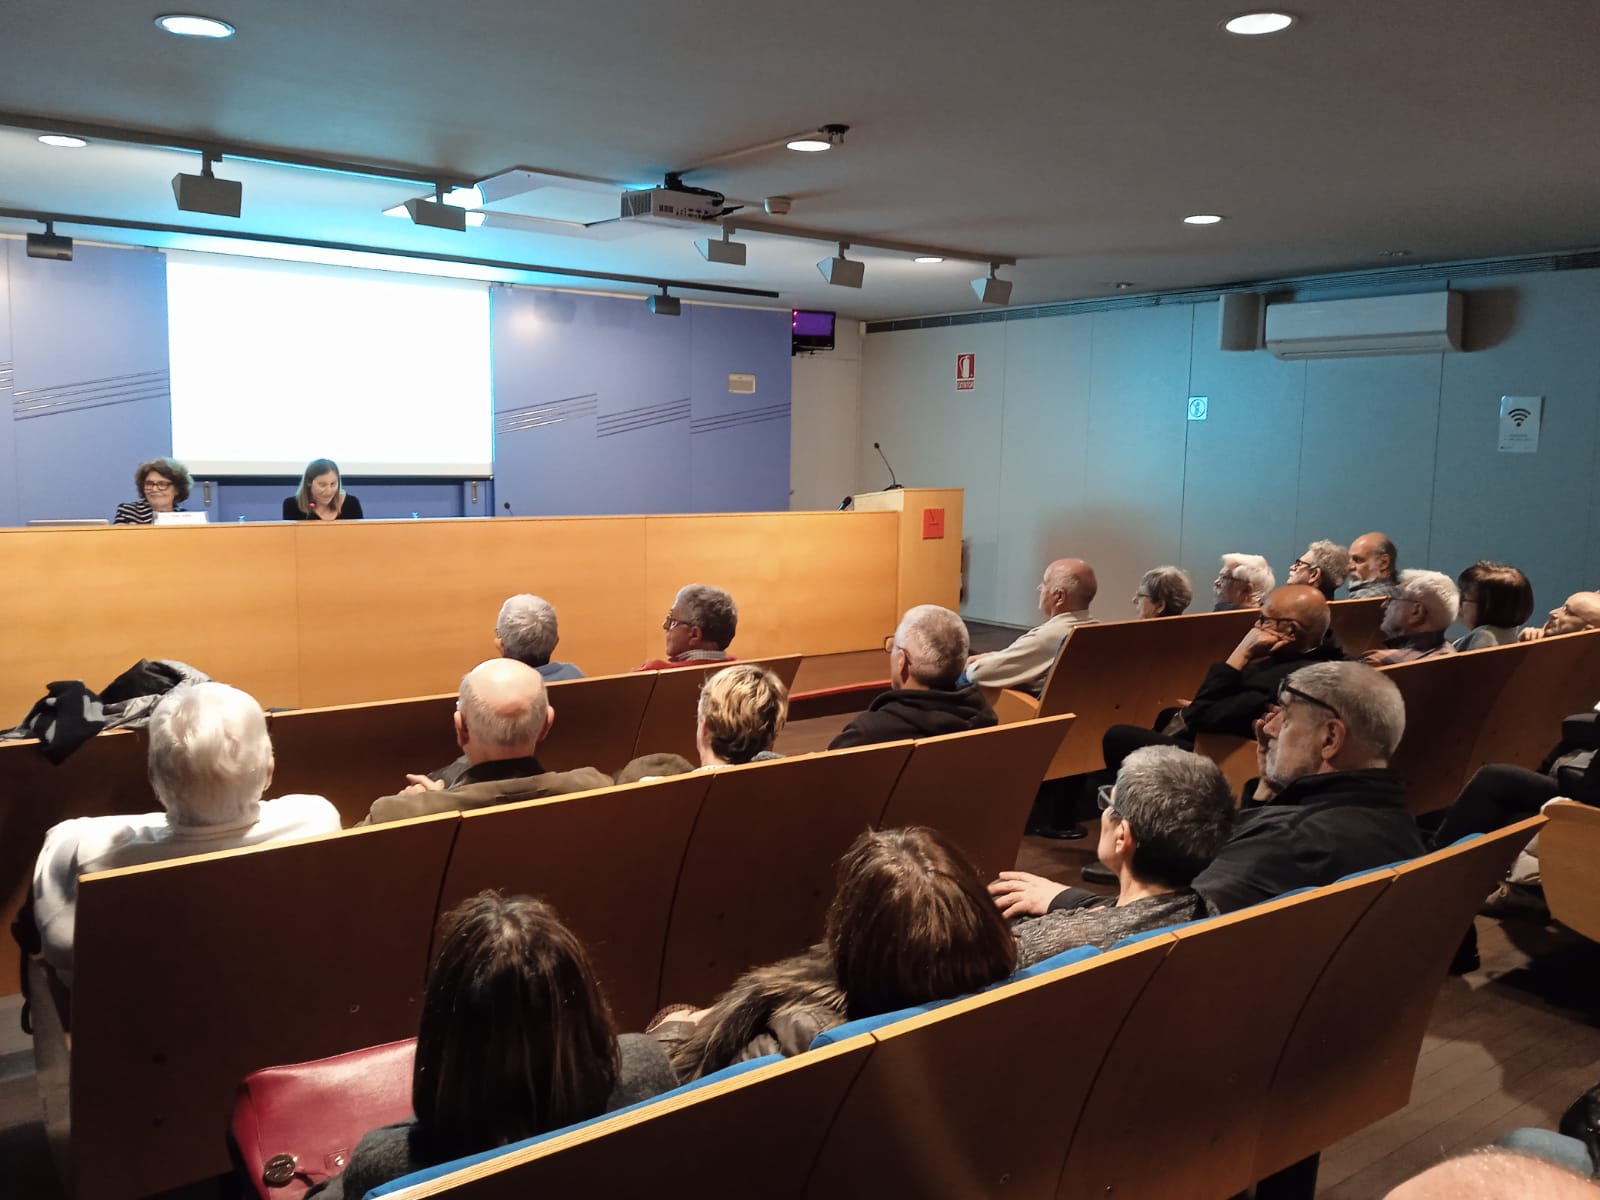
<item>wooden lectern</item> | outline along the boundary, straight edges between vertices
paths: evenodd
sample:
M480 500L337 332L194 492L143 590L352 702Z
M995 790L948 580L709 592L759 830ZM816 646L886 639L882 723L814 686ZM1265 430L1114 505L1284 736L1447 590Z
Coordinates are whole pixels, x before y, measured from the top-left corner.
M854 501L856 511L892 511L900 514L896 614L902 614L913 605L931 603L959 612L960 600L964 490L957 488L897 488L883 491L856 494Z

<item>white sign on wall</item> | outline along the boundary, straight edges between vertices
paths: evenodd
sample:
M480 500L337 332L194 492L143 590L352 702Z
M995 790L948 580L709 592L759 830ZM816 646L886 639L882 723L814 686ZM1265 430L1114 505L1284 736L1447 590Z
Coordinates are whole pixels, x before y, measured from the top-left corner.
M1505 396L1500 397L1498 451L1509 453L1537 453L1542 415L1543 396Z

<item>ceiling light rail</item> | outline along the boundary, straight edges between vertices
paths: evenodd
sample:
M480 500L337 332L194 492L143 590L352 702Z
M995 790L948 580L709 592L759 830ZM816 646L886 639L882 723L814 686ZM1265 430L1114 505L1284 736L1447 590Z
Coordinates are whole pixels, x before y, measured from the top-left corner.
M679 176L701 171L730 161L783 147L804 152L824 151L840 145L851 126L841 123L828 123L809 129L787 134L753 145L737 148L714 155L697 163L667 173Z
M214 160L229 159L303 168L379 180L418 183L433 189L471 186L475 181L464 174L445 169L377 161L358 161L313 155L291 150L248 143L186 137L172 132L59 119L45 114L0 110L0 127L80 137L94 141L119 142L161 149L199 153Z
M364 244L251 232L242 230L184 226L89 215L46 212L0 207L0 218L42 223L52 232L55 224L181 235L362 254L424 262L433 262L589 281L626 284L765 299L780 299L780 292L763 289L512 261Z
M987 266L1014 266L1017 261L1015 257L943 247L929 244L887 239L793 225L789 223L733 216L721 222L728 233L748 232L835 244L842 242L847 246L872 249L923 257L972 263Z

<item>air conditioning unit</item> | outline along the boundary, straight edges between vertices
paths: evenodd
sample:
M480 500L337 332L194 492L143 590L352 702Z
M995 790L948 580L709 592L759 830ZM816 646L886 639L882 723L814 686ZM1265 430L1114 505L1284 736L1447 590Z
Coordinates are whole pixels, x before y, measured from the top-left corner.
M1289 360L1438 352L1461 349L1462 295L1456 291L1318 302L1272 304L1267 307L1265 322L1265 347L1279 358Z

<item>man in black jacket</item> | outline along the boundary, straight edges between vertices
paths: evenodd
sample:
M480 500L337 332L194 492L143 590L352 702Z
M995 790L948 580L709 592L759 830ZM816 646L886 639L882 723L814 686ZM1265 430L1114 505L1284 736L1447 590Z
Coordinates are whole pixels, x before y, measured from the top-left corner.
M1342 660L1344 654L1327 636L1330 618L1327 601L1314 586L1288 584L1272 591L1261 608L1261 616L1224 661L1213 664L1191 700L1161 733L1129 725L1112 725L1102 737L1106 768L1116 772L1128 753L1142 745L1163 744L1192 749L1198 733L1210 732L1252 737L1254 724L1273 702L1279 683L1291 673L1310 664Z
M967 630L958 614L937 605L919 605L907 611L890 641L890 689L875 698L868 710L850 722L829 745L829 750L909 738L918 738L994 726L998 719L977 685L957 686L957 681L965 667L969 646Z
M1406 808L1403 782L1387 765L1405 729L1404 703L1397 687L1384 674L1365 664L1342 662L1309 665L1293 673L1280 684L1276 708L1258 724L1257 739L1262 775L1226 842L1190 885L1218 912L1236 911L1298 888L1329 884L1347 874L1415 857L1428 849ZM1098 901L1092 893L1013 871L1008 916L1032 915Z
M1406 806L1403 782L1387 765L1405 730L1404 704L1397 687L1383 673L1363 664L1344 662L1312 665L1294 672L1280 686L1277 708L1261 724L1262 775L1253 798L1258 804L1241 812L1229 841L1192 885L1217 911L1232 912L1300 887L1328 884L1347 874L1418 856L1427 848Z

